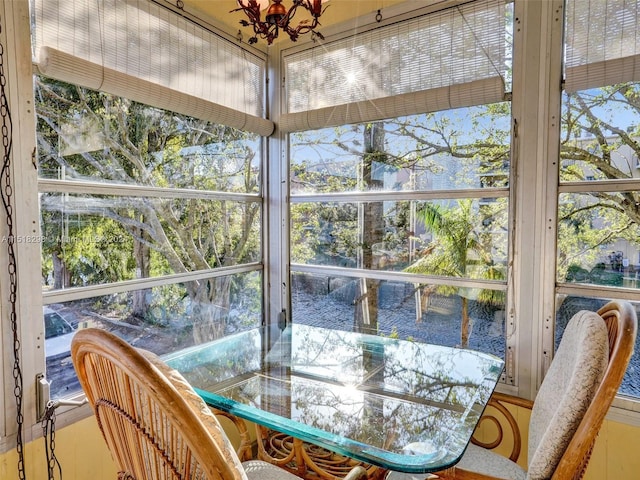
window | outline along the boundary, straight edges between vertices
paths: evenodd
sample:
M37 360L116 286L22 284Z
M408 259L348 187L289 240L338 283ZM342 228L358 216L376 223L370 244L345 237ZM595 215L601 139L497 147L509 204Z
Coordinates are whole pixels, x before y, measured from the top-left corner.
M284 55L285 77L289 95L280 127L289 132L290 230L293 322L386 335L478 349L506 358L507 342L506 310L509 243L510 103L503 102L510 48L507 26L510 8L503 2L478 2L417 17L401 25L391 24L346 40L337 40L316 48ZM439 54L446 44L453 47L445 59ZM312 65L324 76L306 75ZM425 42L430 38L442 38L438 43ZM378 52L385 52L385 61L380 61ZM506 381L514 381L509 370Z
M640 177L636 169L637 153L640 148L640 111L634 99L640 94L640 77L633 71L640 49L635 33L638 27L638 5L633 2L614 1L602 2L568 1L567 5L565 87L562 100L562 124L560 154L560 182L558 203L556 341L560 338L567 321L579 309L597 309L610 299L629 299L640 313L640 271L639 258L640 218L637 213L640 202ZM622 395L640 397L637 363L640 359L637 348L620 390Z
M126 99L39 77L37 81L41 225L44 308L75 327L98 326L117 332L136 345L163 354L261 323L261 275L257 268L261 261L260 139L256 135L136 103ZM72 368L67 358L58 355L46 341L47 373L54 393L66 393ZM82 142L83 128L96 129L85 137L101 145ZM65 128L75 123L74 136L66 137Z
M561 22L550 22L550 12L562 12L562 2L506 2L499 0L436 3L407 11L404 4L383 11L381 22L359 17L356 34L347 27L321 43L287 44L271 59L271 90L280 103L272 106L282 135L270 138L268 170L262 141L275 127L266 117L266 54L211 32L206 23L164 2L117 0L96 5L90 0L31 0L38 123L38 179L16 197L39 207L42 232L32 232L42 252L42 265L29 278L41 276L43 304L40 343L23 347L29 356L44 344L53 396L66 396L76 388L65 350L76 329L99 323L161 353L273 318L291 306L292 320L485 349L507 359L504 390L532 398L555 337L575 309L596 307L611 297L639 302L637 271L640 259L633 205L637 203L637 114L632 99L638 93L637 40L626 35L637 31L635 2L567 2L565 55L548 56ZM544 159L541 110L560 110L558 82L548 81L540 65L558 70L565 61L560 182L556 197L555 154ZM20 131L21 161L31 165L32 135ZM44 327L61 319L72 332L49 336ZM638 398L633 377L628 377L621 393ZM553 333L553 304L546 295L558 295L556 328ZM456 223L461 236L448 235L443 226ZM522 12L544 13L537 24ZM24 378L33 378L43 367L34 365ZM557 228L557 235L546 236L547 222ZM512 35L522 40L512 54ZM542 51L547 59L536 64L533 58ZM27 44L25 34L13 43ZM521 82L511 87L511 74Z
M263 87L253 89L253 83L264 78L265 62L164 8L145 1L116 1L101 7L100 16L82 16L94 4L76 0L74 9L66 10L72 2L36 2L34 12L40 73L34 80L36 97L43 299L47 335L45 351L52 398L66 396L79 389L69 358L69 341L78 329L95 326L113 331L135 345L162 355L260 324L263 318L262 227L262 134L269 134L274 125L263 117ZM220 79L211 75L229 76L247 83L252 97L223 95ZM171 49L144 58L157 35L166 37ZM103 44L79 41L100 19ZM125 51L104 47L125 31L132 46ZM77 19L72 27L54 20L65 14ZM211 66L218 61L226 67L226 72ZM59 325L71 331L58 334ZM208 65L209 77L200 70ZM90 78L99 78L97 89ZM57 332L49 337L49 326Z
M477 108L392 119L370 124L292 134L290 142L292 199L291 212L293 291L293 320L343 328L371 329L377 333L453 345L462 345L504 356L505 347L504 320L508 243L508 202L507 195L508 170L502 170L509 151L508 139L496 125L508 125L509 109L505 103L490 123L488 109ZM452 137L437 128L456 123L458 148L448 151L442 139ZM471 127L480 117L501 133L497 138L490 129L473 132ZM499 180L491 187L483 186L483 178L490 172ZM460 123L450 121L454 117L463 117L468 130L461 132ZM492 142L492 154L479 145ZM382 150L371 149L373 144L381 146ZM331 267L332 273L323 271L323 267ZM487 335L496 341L485 342Z

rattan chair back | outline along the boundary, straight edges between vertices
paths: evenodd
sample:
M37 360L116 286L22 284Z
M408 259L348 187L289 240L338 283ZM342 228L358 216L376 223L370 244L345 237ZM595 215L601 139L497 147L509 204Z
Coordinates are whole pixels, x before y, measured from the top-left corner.
M151 480L177 479L184 480L246 480L246 475L224 432L210 412L198 411L189 395L195 393L186 384L187 395L144 353L112 334L100 329L92 328L79 331L75 336L71 348L73 362L81 385L94 411L100 429L118 467L120 479ZM207 406L200 401L203 409Z

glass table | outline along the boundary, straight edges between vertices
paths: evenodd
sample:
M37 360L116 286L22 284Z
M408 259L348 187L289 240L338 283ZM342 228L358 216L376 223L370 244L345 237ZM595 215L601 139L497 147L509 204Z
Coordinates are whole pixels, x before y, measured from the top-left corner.
M294 324L281 331L274 327L249 330L173 354L165 359L169 365L181 372L208 404L216 409L257 424L259 433L273 431L297 441L299 446L303 442L381 468L413 473L426 473L448 468L459 461L503 370L503 361L496 357L476 351Z

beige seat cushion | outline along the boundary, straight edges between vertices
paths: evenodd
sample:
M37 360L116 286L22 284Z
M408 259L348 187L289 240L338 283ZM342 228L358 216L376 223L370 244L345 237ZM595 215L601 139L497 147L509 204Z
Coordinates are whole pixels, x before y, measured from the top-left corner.
M505 457L483 448L471 444L467 449L462 459L457 466L463 469L488 475L505 480L525 480L527 476L527 472L514 462Z
M567 325L560 344L535 400L531 415L529 428L528 475L530 479L543 479L550 478L591 402L607 368L609 357L609 344L607 327L604 321L597 313L589 311L580 311L574 315Z
M300 478L293 474L281 468L261 460L250 460L242 463L246 474L249 480L300 480Z
M506 480L526 480L526 472L518 465L507 458L492 452L492 451L470 444L465 452L462 459L456 466L468 470ZM386 480L424 480L427 474L412 474L393 471L387 474Z

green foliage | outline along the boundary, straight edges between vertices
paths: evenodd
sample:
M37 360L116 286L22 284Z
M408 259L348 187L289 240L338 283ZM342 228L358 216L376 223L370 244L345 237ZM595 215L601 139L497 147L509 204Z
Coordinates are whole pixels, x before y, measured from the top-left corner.
M483 233L483 223L478 211L474 207L474 201L465 199L457 202L452 206L446 206L442 204L424 203L418 213L420 219L427 230L432 233L434 237L424 254L413 264L405 269L407 272L456 277L463 277L483 279L505 279L506 265L502 263L496 263L492 252L494 245L488 242Z
M433 240L425 250L422 256L404 270L411 273L456 277L502 280L506 277L506 264L494 262L492 242L487 242L482 230L482 222L472 200L460 200L454 205L424 203L419 211L419 216L426 229L433 234ZM476 295L469 289L460 288L445 284L433 286L432 291L445 295L461 295L463 304L461 334L461 345L466 348L469 333L468 298L474 298L483 303L502 305L505 300L503 290L482 289Z

